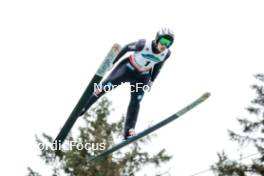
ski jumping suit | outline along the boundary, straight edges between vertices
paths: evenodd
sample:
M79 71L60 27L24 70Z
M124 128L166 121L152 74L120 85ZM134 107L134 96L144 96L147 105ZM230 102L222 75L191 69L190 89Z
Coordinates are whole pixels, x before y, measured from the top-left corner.
M167 59L170 55L170 50L168 49L160 53L155 46L155 41L147 41L144 39L129 44L124 47L120 52L115 59L113 63L114 64L123 56L128 52L133 51L133 54L126 58L122 60L102 83L101 86L103 87L107 85L108 88L114 88L121 84L125 82L129 82L131 91L131 97L127 112L125 124L124 135L125 139L127 136L128 130L135 127L140 106L140 101L142 100L144 93L143 89L144 85L148 85L150 81L153 82L157 76L162 66ZM86 103L81 115L100 97L106 92L105 89L96 90Z

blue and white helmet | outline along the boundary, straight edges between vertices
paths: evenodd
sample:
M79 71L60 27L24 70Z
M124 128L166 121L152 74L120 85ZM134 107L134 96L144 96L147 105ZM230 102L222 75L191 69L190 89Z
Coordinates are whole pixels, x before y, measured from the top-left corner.
M159 30L156 35L155 41L157 44L162 37L163 37L171 41L171 46L174 40L174 32L171 30L167 28L162 28L164 29Z

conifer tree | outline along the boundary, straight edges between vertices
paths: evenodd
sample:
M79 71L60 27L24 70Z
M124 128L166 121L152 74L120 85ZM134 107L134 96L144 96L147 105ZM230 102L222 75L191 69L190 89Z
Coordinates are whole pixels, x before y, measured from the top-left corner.
M241 118L237 120L242 127L242 131L240 132L229 131L229 135L233 141L236 141L241 147L245 144L251 144L256 149L257 153L255 154L256 158L252 159L250 163L244 163L241 161L230 160L225 152L218 154L219 161L212 167L216 175L221 176L264 176L264 86L263 88L264 82L264 74L258 74L254 76L259 82L253 85L252 88L256 93L256 97L252 100L250 105L246 109L250 115L248 118Z
M139 171L144 168L144 166L151 164L157 168L162 164L170 160L171 158L164 149L153 155L143 150L142 145L145 143L150 142L152 136L148 136L135 142L124 149L125 151L121 150L114 153L103 160L96 162L89 162L87 157L97 155L102 152L101 149L108 148L117 142L115 139L119 138L120 139L123 133L123 129L124 117L119 121L115 123L109 123L107 119L111 112L110 107L111 103L105 98L101 98L97 105L87 113L84 115L85 126L79 128L79 135L75 138L71 135L65 140L64 145L68 144L72 144L70 149L70 145L65 148L65 147L61 150L55 151L52 147L53 138L46 134L43 134L42 139L36 136L36 140L39 146L45 146L45 150L41 150L40 156L46 163L52 167L53 176L67 175L72 176L120 176L127 175L132 176ZM28 176L39 176L41 175L30 168L28 168L29 171ZM91 150L87 150L86 144L90 144L89 146ZM48 141L45 144L42 140ZM72 145L74 140L76 145Z

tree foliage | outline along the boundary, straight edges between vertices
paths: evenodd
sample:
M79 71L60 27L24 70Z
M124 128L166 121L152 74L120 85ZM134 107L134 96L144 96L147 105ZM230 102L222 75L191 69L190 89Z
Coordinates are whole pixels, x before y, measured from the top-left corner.
M169 161L171 158L164 149L157 153L152 155L142 149L143 144L150 142L152 136L148 136L128 146L123 150L118 151L104 159L98 162L88 162L89 157L97 155L102 152L101 148L108 148L117 142L116 139L121 138L123 132L124 116L120 121L113 123L108 123L107 118L111 112L110 107L111 103L106 98L102 98L99 102L96 107L90 110L89 113L86 113L83 119L85 123L84 127L79 127L78 131L79 133L75 139L71 134L64 142L63 149L57 151L53 149L52 144L54 139L50 136L46 134L42 134L42 139L36 136L37 145L45 146L45 150L40 150L40 156L44 162L52 167L53 176L67 175L72 176L120 176L127 175L132 176L147 165L153 165L158 168L163 163ZM28 168L29 171L28 176L39 176L41 175L30 168ZM83 147L88 143L90 147ZM79 145L71 145L73 144L81 144Z
M218 154L218 161L212 168L217 176L247 176L256 175L264 176L264 86L263 88L264 82L264 74L258 74L254 76L259 82L253 85L252 84L252 88L256 93L256 97L252 100L250 104L246 109L250 115L249 118L241 118L237 120L242 127L242 131L239 133L230 130L229 135L233 141L235 141L241 146L248 144L252 144L257 152L255 155L258 158L254 158L250 163L244 163L241 161L237 161L229 159L225 153Z

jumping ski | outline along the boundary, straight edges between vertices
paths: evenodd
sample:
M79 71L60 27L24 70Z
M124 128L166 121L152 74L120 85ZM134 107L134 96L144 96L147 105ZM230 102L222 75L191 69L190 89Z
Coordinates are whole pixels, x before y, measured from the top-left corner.
M54 142L55 146L59 146L59 144L62 144L67 136L72 127L79 116L79 114L88 98L93 94L94 90L94 84L98 84L102 79L107 71L111 68L112 63L120 51L121 50L121 46L118 44L114 44L103 61L85 90L83 94L73 110L59 133L56 138Z
M147 135L164 126L168 124L181 116L192 109L200 104L210 97L210 93L206 92L208 93L205 93L200 97L182 109L181 110L162 121L151 127L139 133L135 136L131 137L124 141L118 144L113 146L112 148L108 149L100 154L96 156L90 157L87 159L90 161L96 161L100 159L104 159L107 156L118 150L123 147Z

